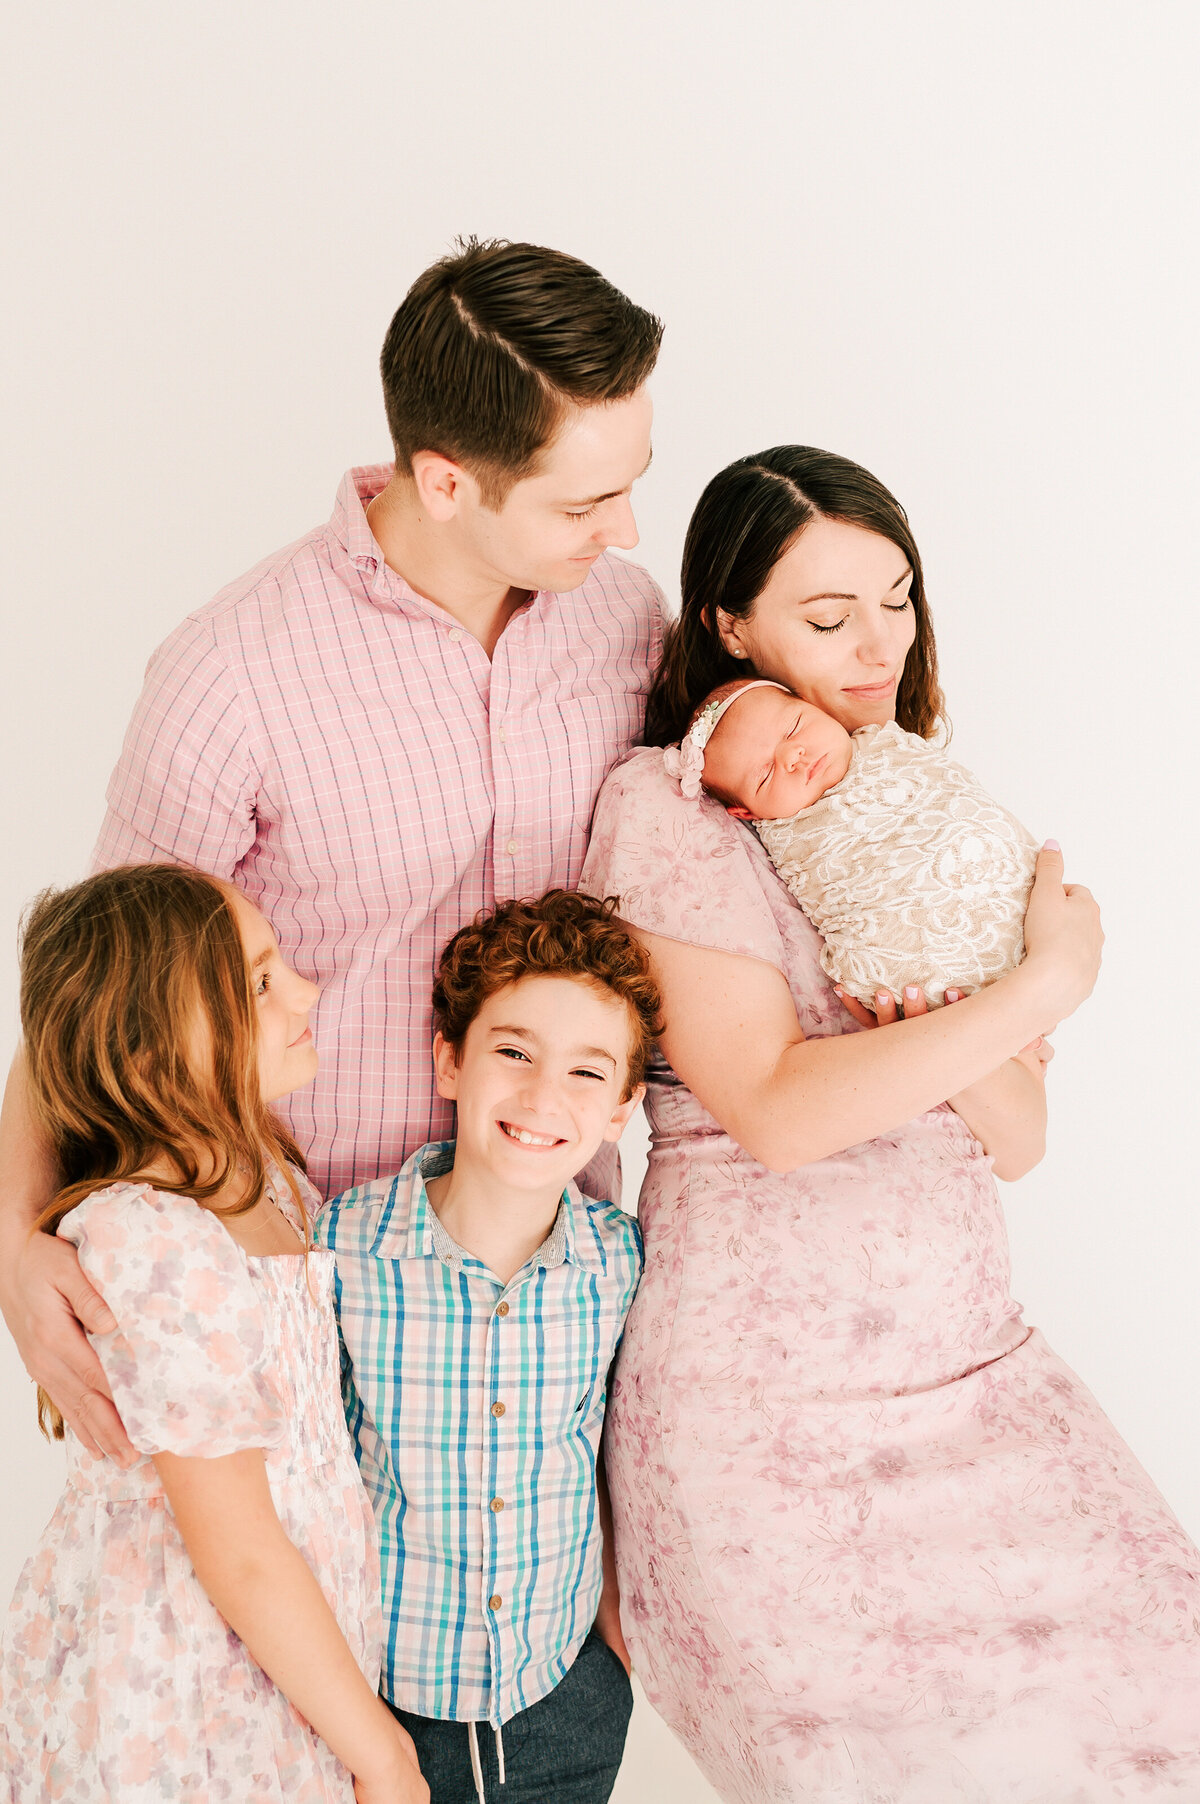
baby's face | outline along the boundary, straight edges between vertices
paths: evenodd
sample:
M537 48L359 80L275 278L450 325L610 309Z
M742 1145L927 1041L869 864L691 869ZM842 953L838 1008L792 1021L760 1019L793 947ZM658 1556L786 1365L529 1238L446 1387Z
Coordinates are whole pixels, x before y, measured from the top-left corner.
M729 812L739 819L770 819L788 817L811 805L846 775L851 759L851 737L835 719L792 693L764 685L738 697L723 716L704 751L703 786L725 801Z

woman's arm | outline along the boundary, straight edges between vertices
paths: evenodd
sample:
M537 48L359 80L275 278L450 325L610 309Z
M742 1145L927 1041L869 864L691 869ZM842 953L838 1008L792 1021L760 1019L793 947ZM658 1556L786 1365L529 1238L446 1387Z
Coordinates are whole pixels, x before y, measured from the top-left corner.
M663 989L667 1027L662 1041L665 1057L700 1102L750 1155L776 1171L788 1171L892 1130L921 1113L973 1087L1075 1009L1095 984L1102 941L1097 908L1086 890L1062 886L1060 853L1043 850L1026 920L1027 959L1016 971L952 1007L867 1033L805 1040L784 978L778 970L751 958L704 949L640 931Z
M120 1423L101 1364L83 1332L109 1334L117 1325L108 1307L83 1274L74 1247L54 1236L33 1231L35 1222L52 1200L60 1180L51 1151L32 1111L24 1054L18 1051L10 1071L0 1115L0 1307L28 1373L42 1385L87 1450L97 1456L108 1454L124 1467L134 1464L138 1457Z
M996 1176L1011 1182L1023 1176L1044 1158L1047 1113L1044 1074L1054 1051L1042 1036L981 1080L946 1099L992 1158ZM865 1028L889 1025L901 1018L891 992L878 992L874 1015L835 985L844 1005ZM905 989L904 1018L909 1020L928 1011L923 991ZM958 991L946 989L947 1005L961 1000Z
M154 1460L192 1563L209 1598L258 1663L354 1775L360 1804L425 1804L429 1797L411 1740L366 1681L311 1570L282 1527L272 1501L262 1452L252 1450L212 1459L158 1453Z

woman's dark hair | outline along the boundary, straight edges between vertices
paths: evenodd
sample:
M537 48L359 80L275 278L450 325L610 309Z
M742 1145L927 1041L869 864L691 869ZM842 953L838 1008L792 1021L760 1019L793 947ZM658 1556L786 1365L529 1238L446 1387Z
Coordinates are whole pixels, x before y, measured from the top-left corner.
M647 744L672 744L681 738L697 705L722 682L749 674L746 663L727 652L717 627L717 608L739 620L749 619L776 563L810 522L825 518L865 528L890 540L904 553L913 571L911 593L917 630L898 689L896 718L900 726L927 739L935 732L943 712L934 639L918 550L902 506L873 475L844 457L809 447L784 445L736 461L716 475L703 492L688 527L683 555L681 614L668 633L664 655L648 698L645 735Z

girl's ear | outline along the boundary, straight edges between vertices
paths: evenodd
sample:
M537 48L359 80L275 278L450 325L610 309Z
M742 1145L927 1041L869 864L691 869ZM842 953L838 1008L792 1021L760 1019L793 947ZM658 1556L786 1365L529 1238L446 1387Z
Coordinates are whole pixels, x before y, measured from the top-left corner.
M726 811L729 816L736 819L749 821L755 818L750 810L746 807L742 805L727 805Z
M433 1045L436 1087L439 1095L447 1100L456 1100L459 1068L456 1049L445 1040L439 1030L435 1035Z

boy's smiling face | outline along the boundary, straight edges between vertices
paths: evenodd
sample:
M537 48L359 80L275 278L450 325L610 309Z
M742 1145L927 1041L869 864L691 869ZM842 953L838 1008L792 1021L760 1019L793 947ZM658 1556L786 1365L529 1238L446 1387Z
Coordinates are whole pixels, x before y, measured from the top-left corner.
M457 1051L438 1034L433 1045L438 1092L458 1105L456 1165L468 1165L510 1190L559 1191L586 1166L604 1141L616 1141L643 1097L642 1085L626 1098L632 1028L629 1007L618 996L585 979L539 975L519 979L486 999Z

